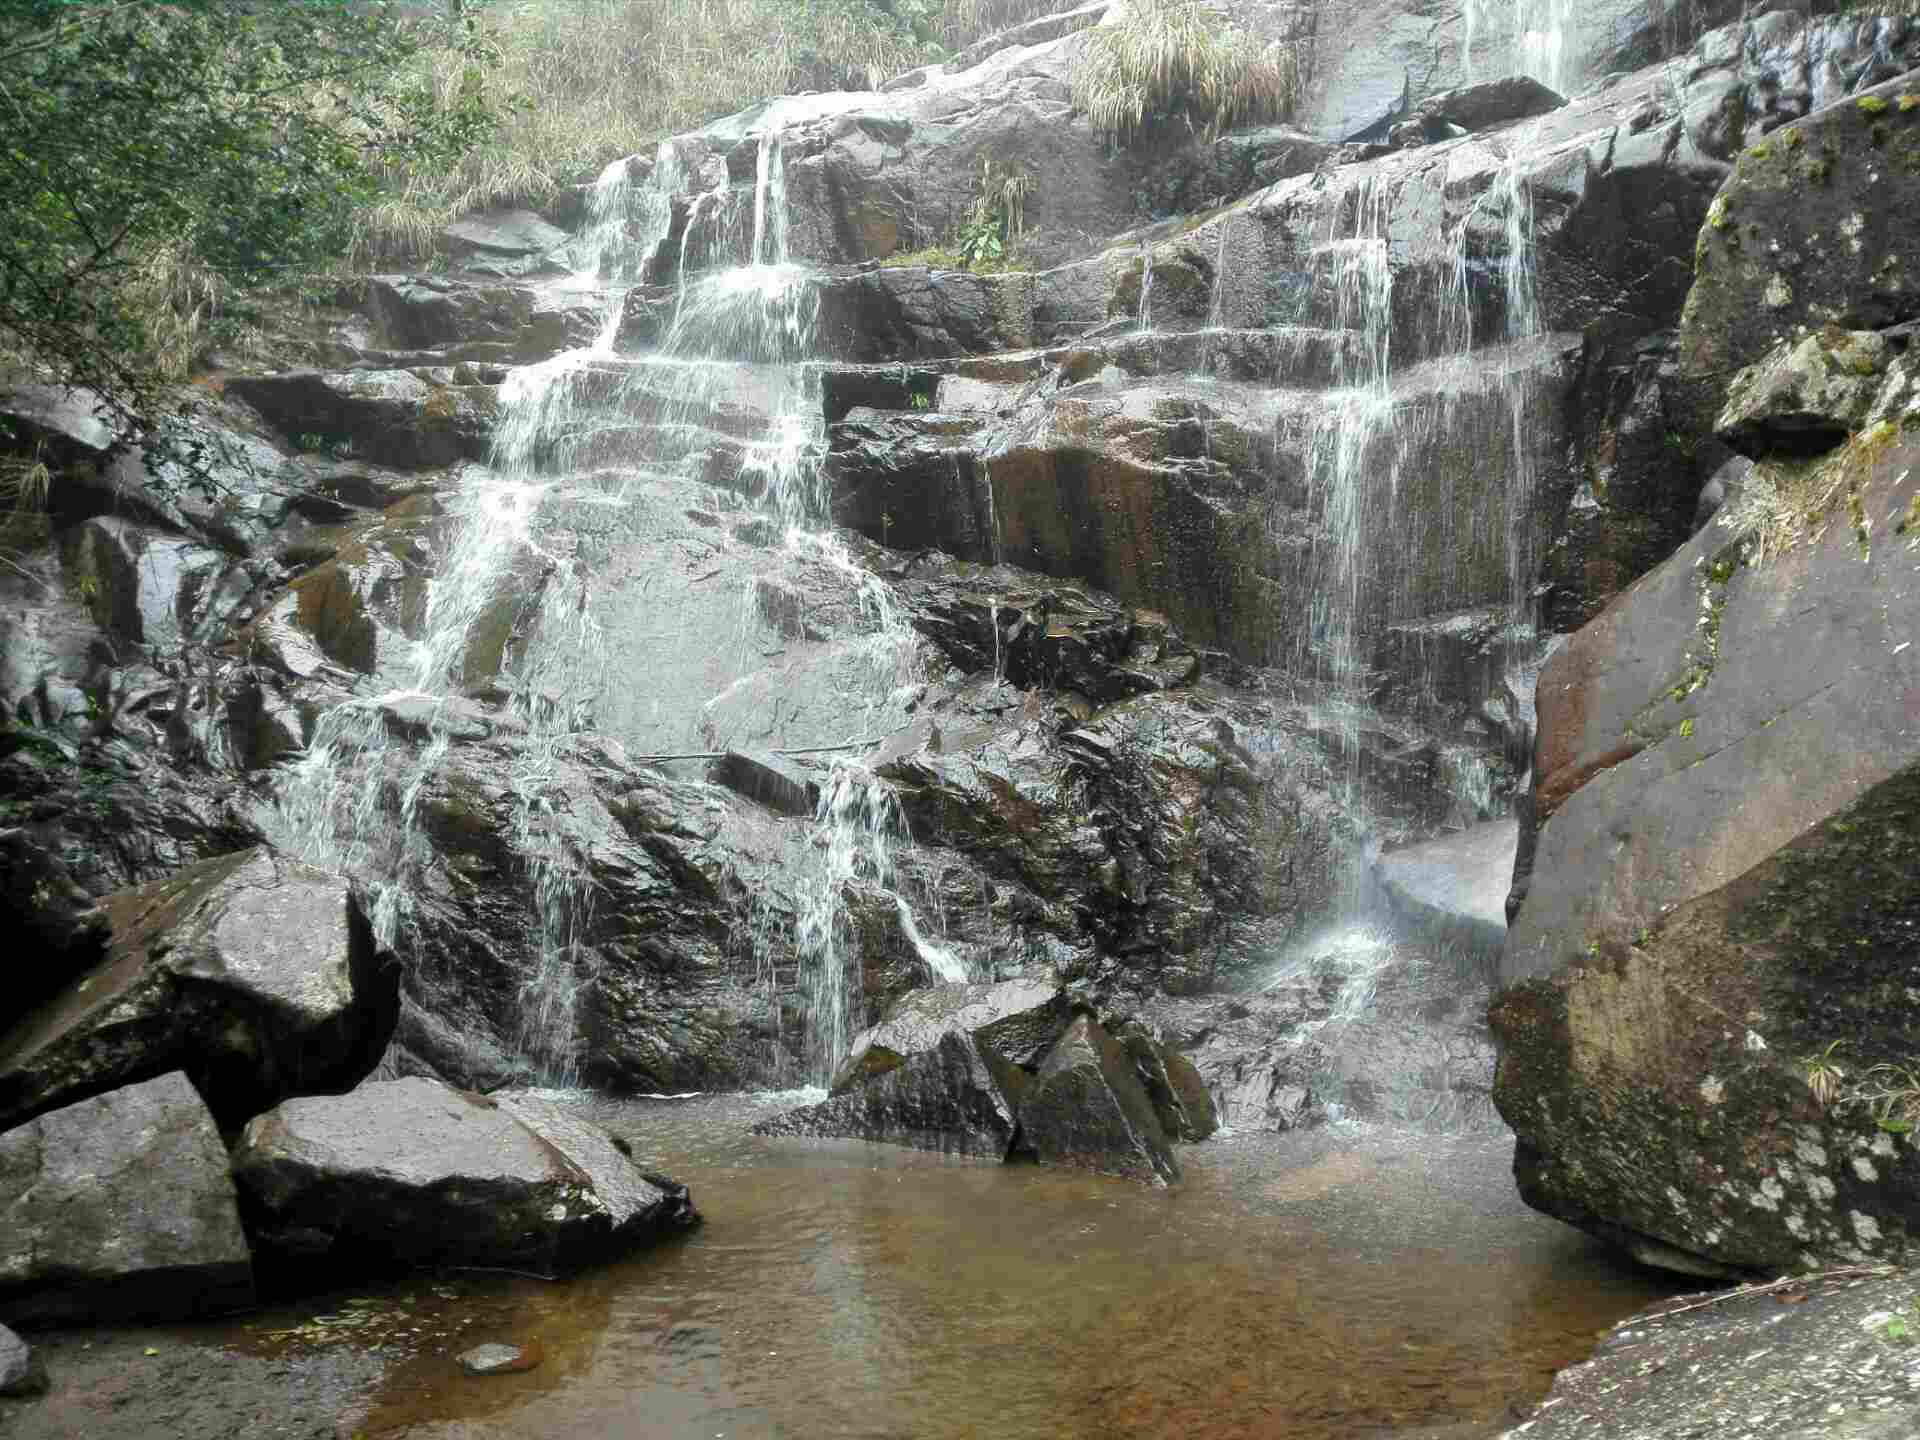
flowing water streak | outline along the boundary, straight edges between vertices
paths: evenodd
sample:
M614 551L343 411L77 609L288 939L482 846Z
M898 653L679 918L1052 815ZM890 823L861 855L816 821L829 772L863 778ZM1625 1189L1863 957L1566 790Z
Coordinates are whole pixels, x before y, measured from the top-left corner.
M860 612L862 635L848 647L854 672L849 681L863 701L859 734L846 739L868 739L896 721L919 674L920 642L890 585L858 562L833 530L822 462L825 452L824 410L816 359L820 290L815 276L790 258L783 143L771 126L759 140L751 242L744 265L683 281L673 321L653 362L635 367L621 405L653 416L664 439L656 464L690 477L703 473L717 451L736 454L736 484L753 492L786 529L781 564L824 567L850 588ZM911 840L892 789L861 767L841 762L825 781L814 821L798 845L792 931L809 1077L826 1081L864 1018L860 934L848 902L889 905L932 979L964 979L961 959L926 938L896 881L894 854ZM770 908L762 905L747 919L746 934L777 1018L777 924ZM753 440L730 439L742 416L751 417ZM762 577L747 577L743 607Z
M1154 276L1154 255L1150 244L1142 243L1142 274L1137 322L1137 329L1144 333L1152 330L1151 307L1151 298Z
M906 840L906 824L891 789L860 765L841 761L823 784L813 824L803 843L799 877L794 889L797 909L793 936L799 960L798 982L803 995L808 1077L817 1083L827 1083L849 1045L863 1011L860 944L847 902L860 891L890 893L894 884L894 850Z
M1508 14L1512 37L1511 72L1529 75L1565 95L1577 78L1567 46L1573 19L1572 0L1464 0L1461 12L1461 40L1458 52L1463 84L1476 83L1475 46L1483 26L1496 17L1496 5ZM1494 78L1503 72L1496 68Z
M1332 292L1331 328L1343 338L1334 351L1334 388L1327 393L1308 438L1308 467L1326 539L1315 548L1312 610L1304 657L1337 691L1332 718L1341 733L1349 798L1356 789L1358 769L1358 689L1366 669L1361 651L1370 547L1374 545L1378 450L1391 436L1395 416L1390 380L1392 274L1385 231L1390 197L1385 186L1369 175L1332 209L1332 234L1313 251L1316 287Z
M1569 93L1574 79L1567 41L1573 18L1573 0L1515 0L1515 20L1519 35L1519 70L1562 94Z

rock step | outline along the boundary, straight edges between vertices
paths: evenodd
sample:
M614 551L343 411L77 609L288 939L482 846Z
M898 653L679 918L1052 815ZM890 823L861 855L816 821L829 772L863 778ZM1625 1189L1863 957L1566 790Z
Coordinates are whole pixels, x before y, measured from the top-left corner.
M1453 950L1463 970L1468 962L1484 974L1495 965L1506 934L1505 902L1511 886L1519 825L1511 818L1487 822L1438 839L1381 853L1372 864L1372 877L1403 926L1424 940Z

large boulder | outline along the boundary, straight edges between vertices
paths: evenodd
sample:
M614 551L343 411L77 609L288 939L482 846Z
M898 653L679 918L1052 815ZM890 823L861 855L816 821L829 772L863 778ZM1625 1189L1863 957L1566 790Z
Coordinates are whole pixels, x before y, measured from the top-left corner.
M259 847L191 865L162 881L111 895L102 903L112 935L104 959L60 993L29 1011L0 1037L0 1125L12 1125L73 1101L177 1069L186 1070L224 1126L235 1126L290 1095L349 1089L377 1064L393 1026L398 976L379 956L358 902L342 880Z
M1864 430L1820 464L1759 467L1706 527L1577 635L1541 672L1533 811L1538 827L1530 878L1506 943L1492 1019L1501 1049L1495 1099L1517 1135L1516 1172L1527 1201L1651 1259L1698 1271L1777 1270L1847 1261L1900 1259L1913 1243L1912 1190L1920 1174L1904 1108L1920 1034L1905 996L1919 983L1911 877L1920 827L1920 661L1911 641L1920 621L1912 552L1920 519L1920 400L1903 364L1895 364Z
M1089 1016L1078 1017L1051 1050L1021 1094L1019 1108L1023 1142L1042 1164L1064 1164L1164 1184L1180 1179L1180 1170L1157 1112L1124 1046Z
M1068 994L1046 980L1016 980L992 984L947 984L916 991L897 1002L884 1020L858 1037L836 1072L828 1100L763 1121L756 1133L863 1139L1000 1159L1029 1154L1043 1163L1072 1165L1161 1183L1179 1178L1170 1139L1204 1140L1217 1126L1211 1099L1192 1064L1136 1027L1120 1040L1076 1009Z
M906 1064L912 1056L934 1050L949 1033L971 1039L1000 1064L1034 1069L1071 1020L1071 1004L1059 987L1045 980L1019 979L992 984L948 984L917 990L897 1001L884 1019L855 1038L834 1076L829 1090L836 1096Z
M253 1303L252 1269L224 1147L213 1120L185 1076L178 1071L62 1108L0 1135L0 1321L29 1325L188 1318L243 1308Z
M930 1047L820 1103L770 1118L754 1127L759 1135L853 1138L997 1160L1011 1159L1019 1143L1019 1122L1010 1088L1018 1095L1019 1081L993 1062L992 1054L961 1032L947 1030Z
M556 1273L606 1258L699 1222L684 1186L642 1173L613 1137L555 1103L528 1094L488 1099L420 1078L370 1083L345 1096L292 1100L248 1124L234 1152L234 1173L246 1195L259 1243L280 1257L330 1264L491 1265Z
M1778 343L1830 324L1849 331L1874 331L1920 315L1920 190L1907 179L1920 162L1920 73L1844 97L1802 120L1775 130L1741 153L1734 173L1716 197L1698 240L1695 283L1687 299L1679 339L1681 365L1696 406L1696 429L1709 429L1738 373L1766 358Z

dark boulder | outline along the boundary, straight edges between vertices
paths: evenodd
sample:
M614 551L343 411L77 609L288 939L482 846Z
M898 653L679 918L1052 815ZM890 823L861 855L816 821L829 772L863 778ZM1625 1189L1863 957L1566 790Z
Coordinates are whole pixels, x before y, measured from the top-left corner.
M1211 1096L1193 1063L1178 1052L1165 1049L1138 1028L1129 1028L1121 1041L1168 1140L1194 1142L1206 1140L1219 1126Z
M376 955L371 934L346 881L255 848L193 865L164 880L112 895L102 902L112 935L105 959L62 992L26 1014L0 1038L0 1124L14 1124L64 1104L176 1069L186 1070L223 1124L233 1127L290 1095L349 1088L373 1068L393 1026L398 977Z
M751 751L729 751L709 766L709 779L734 791L747 799L778 813L801 817L812 817L819 803L820 787L814 776L784 757L769 752Z
M1009 1159L1020 1133L1015 1104L1023 1077L993 1063L984 1049L959 1031L947 1031L929 1048L821 1103L779 1115L755 1126L755 1134L860 1139L999 1160Z
M250 1257L238 1216L226 1152L211 1117L183 1073L175 1072L62 1108L0 1135L0 1320L29 1325L176 1319L217 1314L251 1305L254 1294Z
M236 1148L233 1163L258 1243L278 1257L339 1265L493 1265L558 1274L668 1236L699 1221L684 1187L641 1172L610 1135L552 1102L524 1095L490 1099L412 1078L367 1084L346 1096L292 1100L249 1123Z
M1019 979L992 984L941 985L915 991L896 1002L884 1019L855 1038L832 1080L831 1091L836 1095L866 1083L906 1063L911 1057L935 1049L946 1035L955 1034L973 1040L1000 1063L1034 1070L1070 1022L1073 1013L1065 993L1049 981Z
M1063 1164L1164 1184L1180 1179L1180 1170L1154 1107L1124 1047L1088 1016L1077 1018L1049 1053L1020 1097L1021 1142L1044 1164Z
M1217 1126L1211 1099L1192 1064L1135 1028L1122 1043L1076 1009L1067 993L1048 981L1032 980L932 986L903 997L881 1023L858 1037L837 1071L829 1100L764 1121L755 1133L862 1139L1002 1159L1022 1156L1161 1182L1179 1178L1168 1139L1204 1140Z
M1461 86L1423 98L1413 108L1409 120L1424 125L1444 124L1470 132L1541 116L1566 105L1566 98L1529 75L1519 74L1496 80ZM1444 138L1432 134L1426 138Z

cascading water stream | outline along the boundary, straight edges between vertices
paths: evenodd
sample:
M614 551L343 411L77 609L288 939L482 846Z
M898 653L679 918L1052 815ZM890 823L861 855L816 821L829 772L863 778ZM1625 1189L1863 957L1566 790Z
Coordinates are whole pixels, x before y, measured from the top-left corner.
M1349 339L1335 348L1334 384L1308 438L1308 464L1326 539L1317 549L1311 591L1313 608L1305 637L1305 670L1318 674L1332 686L1332 718L1341 737L1347 797L1351 804L1358 782L1358 691L1365 671L1359 648L1366 598L1363 584L1377 529L1374 521L1377 449L1390 435L1395 417L1389 375L1393 278L1385 232L1388 203L1386 188L1369 177L1332 211L1332 232L1312 253L1317 283L1331 290L1331 328Z
M593 186L568 288L602 290L601 317L592 346L510 372L501 390L491 466L470 468L450 506L455 539L430 584L421 631L412 642L405 685L380 695L351 697L322 716L304 756L290 769L274 823L288 849L305 859L365 878L374 898L372 920L378 942L392 948L403 934L430 852L418 824L418 800L450 748L448 710L482 662L468 653L480 628L512 588L516 568L544 572L543 599L550 608L573 609L582 635L559 663L533 667L514 689L512 706L528 735L509 781L517 802L516 839L531 862L531 925L539 960L524 984L518 1045L547 1084L571 1084L573 1000L591 960L580 940L585 924L584 858L541 830L545 787L559 739L577 726L579 701L591 684L564 671L594 652L584 575L540 546L535 520L555 485L546 468L577 432L593 366L612 357L624 296L668 230L677 167L665 146L649 184L635 187L625 160L606 168ZM390 729L401 711L426 738L411 749L391 742Z

